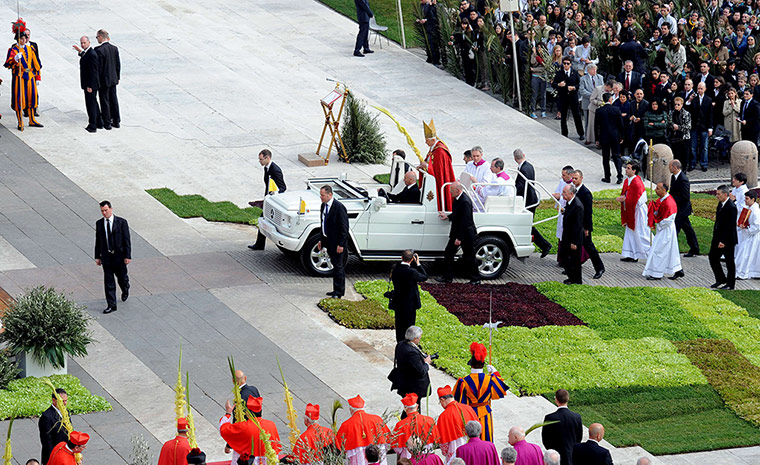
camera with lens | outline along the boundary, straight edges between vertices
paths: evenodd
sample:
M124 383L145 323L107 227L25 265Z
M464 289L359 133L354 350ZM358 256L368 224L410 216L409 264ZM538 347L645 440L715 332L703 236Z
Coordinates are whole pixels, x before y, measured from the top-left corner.
M434 360L439 358L439 354L437 352L435 353L430 355L431 360Z

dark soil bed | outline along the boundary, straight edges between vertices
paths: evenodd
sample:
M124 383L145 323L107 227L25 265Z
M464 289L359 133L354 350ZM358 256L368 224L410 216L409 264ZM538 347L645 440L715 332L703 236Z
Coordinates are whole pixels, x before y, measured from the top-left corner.
M514 283L499 285L475 285L464 283L452 283L441 285L422 283L421 288L431 293L436 300L465 325L481 325L489 321L489 294L493 292L492 321L502 321L502 326L520 326L532 328L549 325L563 326L568 325L586 325L583 321L537 291L534 286Z

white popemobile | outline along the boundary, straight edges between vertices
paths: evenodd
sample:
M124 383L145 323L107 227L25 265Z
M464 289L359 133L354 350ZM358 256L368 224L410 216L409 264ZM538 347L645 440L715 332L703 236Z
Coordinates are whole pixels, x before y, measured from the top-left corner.
M364 260L398 261L402 250L414 249L422 260L442 260L450 229L450 222L439 219L434 176L420 171L422 178L420 203L408 204L389 203L383 196L370 196L365 188L357 183L340 178L310 178L306 190L289 190L282 194L266 196L258 226L261 232L285 253L297 253L306 271L319 276L328 276L333 269L326 251L316 249L320 236L320 204L319 189L324 185L331 185L335 198L345 205L349 218L349 252ZM484 184L474 184L465 190L480 211L473 214L477 232L475 247L477 268L482 279L496 279L505 272L512 254L519 258L528 257L534 250L531 235L533 215L524 204L524 194L516 196L513 182L502 196L489 196L482 204L474 189ZM391 167L391 186L394 193L403 187L403 175L410 165L396 156ZM540 192L544 188L539 183L528 181ZM518 171L509 170L510 176L523 176Z

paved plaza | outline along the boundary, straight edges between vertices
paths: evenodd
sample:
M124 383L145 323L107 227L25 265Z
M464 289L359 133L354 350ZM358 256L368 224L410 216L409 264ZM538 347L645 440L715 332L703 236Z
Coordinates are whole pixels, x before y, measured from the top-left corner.
M480 144L488 158L509 156L520 146L536 166L538 180L553 188L559 167L569 162L585 171L589 187L602 189L599 155L427 64L417 56L392 44L361 60L350 56L357 24L312 0L273 0L208 2L165 0L84 3L38 0L21 6L44 63L39 120L46 128L16 132L11 112L5 108L0 131L0 286L14 296L35 285L53 285L88 307L95 339L87 358L69 360L69 370L92 392L106 397L115 410L74 417L73 425L93 435L85 456L87 463L130 463L132 435L146 437L156 460L160 444L173 436L173 387L180 342L183 349L183 368L190 371L192 400L200 445L212 461L227 459L216 426L232 387L225 357L231 355L265 397L264 416L274 420L284 438L287 423L277 360L281 363L301 417L306 402L321 403L323 424L328 424L331 402L361 394L371 412L400 407L398 395L388 390L387 374L392 367L393 331L354 331L338 326L315 305L329 287L329 279L306 277L295 262L272 247L258 253L246 249L255 236L255 227L180 219L144 191L166 186L181 194L202 194L210 200L231 200L241 207L263 194L257 151L269 147L292 189L308 177L345 174L365 183L387 166L349 165L332 160L327 167L307 168L297 161L297 154L315 150L322 122L318 100L334 86L328 79L344 81L358 97L392 111L424 150L421 120L432 118L454 155ZM123 128L88 134L76 52L70 46L103 26L121 51L122 77L119 89ZM99 216L97 201L108 198L116 215L128 218L132 231L131 297L115 314L103 315L102 271L92 261L94 222ZM506 429L513 425L530 426L555 408L545 398L509 396L495 404L496 445L506 445ZM741 465L760 462L760 447L656 458L655 463L681 465L709 462ZM514 260L501 281L532 282L562 278L554 260L533 258ZM628 286L649 284L641 275L643 265L620 263L616 254L604 254L607 274L594 284ZM35 418L15 422L13 447L16 464L39 455ZM686 279L656 282L661 286L700 286L712 282L706 256L685 261ZM388 264L366 264L351 260L348 270L350 280L386 278ZM390 120L380 119L390 147L409 148ZM639 448L614 449L614 462L628 464L645 453ZM15 17L16 2L0 2L0 23L9 24ZM451 377L437 370L432 375L434 387L454 383ZM757 282L738 282L737 288L758 288ZM430 415L439 414L437 402L430 402ZM527 439L540 444L540 433L532 433Z

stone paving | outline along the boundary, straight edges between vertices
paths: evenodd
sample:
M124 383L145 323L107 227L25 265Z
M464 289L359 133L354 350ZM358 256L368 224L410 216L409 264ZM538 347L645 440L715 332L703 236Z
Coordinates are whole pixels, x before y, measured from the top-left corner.
M224 459L215 427L229 391L225 358L230 353L267 396L265 407L284 433L284 413L274 355L279 356L300 412L305 402L321 402L325 420L332 400L362 394L372 412L398 405L398 397L386 388L393 336L388 332L352 331L335 325L315 304L329 286L329 280L308 277L274 248L258 254L244 249L255 235L254 227L207 224L204 220L180 220L146 193L144 189L167 186L181 194L199 193L212 200L231 200L241 206L260 195L261 171L254 154L262 147L271 147L292 189L309 176L347 174L363 182L388 167L352 165L332 161L328 167L305 168L296 161L297 153L314 150L322 119L317 101L333 87L326 77L346 81L357 96L390 109L422 145L420 119L432 117L455 156L475 144L484 146L487 157L506 156L519 145L536 165L538 180L553 187L558 165L570 160L584 169L589 180L602 177L598 155L522 115L393 45L361 61L349 56L356 24L313 0L222 0L212 9L199 0L145 0L65 5L43 0L22 5L22 15L33 30L45 64L41 100L43 130L0 131L0 286L15 295L27 286L53 284L87 306L94 318L93 331L99 343L92 346L88 358L70 361L71 370L91 391L108 397L115 411L75 417L73 424L96 434L86 454L86 460L128 464L133 433L146 436L155 455L159 444L172 436L172 404L178 346L182 340L202 444L211 461ZM71 47L81 35L106 26L121 52L123 73L119 91L123 120L122 129L91 135L82 130L86 120L78 80L78 60ZM132 298L113 315L102 315L102 275L91 259L94 221L98 218L97 200L111 199L117 215L127 217L133 230ZM497 425L531 425L554 408L545 399L508 397L497 405ZM758 447L660 458L655 463L685 464L706 461L741 464L758 463ZM503 280L532 281L561 278L552 260L532 257L524 262L515 260ZM614 255L606 255L608 272L598 285L644 285L640 265L623 266ZM15 463L38 454L34 420L22 420L14 437ZM709 285L705 259L701 257L688 262L686 280L657 285ZM387 265L350 262L349 279L375 279L387 276ZM640 448L613 449L616 463L633 463L643 452ZM380 119L390 147L408 147L389 121ZM15 19L15 3L0 2L0 20ZM432 384L441 386L454 380L435 370ZM228 34L223 40L208 40L208 34L222 26ZM590 180L593 189L609 187ZM540 433L528 439L540 443ZM235 98L224 97L234 88Z

